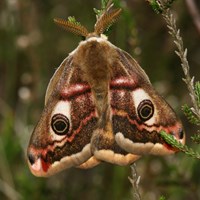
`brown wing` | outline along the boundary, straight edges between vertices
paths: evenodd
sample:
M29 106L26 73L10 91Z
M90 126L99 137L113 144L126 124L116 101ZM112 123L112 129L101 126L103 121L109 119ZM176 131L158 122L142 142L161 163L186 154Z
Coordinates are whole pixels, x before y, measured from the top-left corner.
M32 134L29 145L27 154L28 154L29 165L33 174L37 176L48 176L62 170L73 166L85 168L92 167L100 162L91 156L92 154L90 148L90 142L92 134L95 129L98 118L90 86L87 82L83 80L82 75L83 75L81 69L77 66L73 64L73 56L69 56L62 64L60 68L57 71L50 83L47 93L47 102L41 117Z
M110 86L111 93L110 98L112 114L112 126L117 144L123 149L131 153L140 155L145 154L167 154L175 152L176 150L166 144L159 134L160 131L163 130L172 135L180 142L184 143L185 139L181 122L180 122L175 113L172 109L165 101L153 88L146 74L132 57L125 52L118 49L119 61L117 65L113 69L113 75ZM123 71L125 71L129 75L124 75Z

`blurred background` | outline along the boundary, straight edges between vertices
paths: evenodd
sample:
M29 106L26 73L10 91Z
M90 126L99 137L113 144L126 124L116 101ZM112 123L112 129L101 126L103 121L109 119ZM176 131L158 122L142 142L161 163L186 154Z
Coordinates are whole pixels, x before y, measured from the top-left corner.
M67 55L78 45L80 38L62 30L53 23L53 17L59 17L67 19L68 16L73 16L91 31L96 19L92 8L100 8L100 0L75 1L65 0L33 0L0 0L0 200L8 199L15 200L25 199L34 200L41 200L45 199L52 200L76 200L80 199L91 200L131 200L133 190L128 178L131 174L130 166L120 167L104 163L90 170L69 169L49 178L37 178L30 173L26 161L25 153L31 133L39 118L43 108L45 91L48 83L55 70ZM177 112L183 122L187 135L187 144L200 151L200 147L191 143L190 136L197 132L196 127L188 123L181 110L182 105L186 103L190 104L190 100L186 86L182 80L183 74L178 57L174 53L175 47L166 27L165 23L161 16L156 14L145 0L123 0L115 2L125 10L119 21L114 25L108 39L117 46L128 52L138 61L149 76L154 86L158 90ZM145 156L136 162L138 173L141 177L139 188L143 199L156 200L163 194L168 200L200 199L200 162L181 153L171 156L160 157L156 156ZM188 58L191 68L190 73L195 76L196 80L200 80L200 32L192 14L195 8L200 14L200 2L192 0L176 1L173 5L173 11L177 19L185 45L188 49ZM195 2L195 7L189 7L187 2Z

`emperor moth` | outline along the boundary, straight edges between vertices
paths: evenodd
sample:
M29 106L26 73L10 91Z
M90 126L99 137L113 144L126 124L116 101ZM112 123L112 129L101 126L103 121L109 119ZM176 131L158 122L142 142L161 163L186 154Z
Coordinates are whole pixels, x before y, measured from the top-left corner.
M103 13L98 17L94 28L94 32L90 33L86 28L79 24L73 22L55 18L55 22L62 27L78 35L85 37L85 40L80 42L78 46L61 64L51 79L46 92L45 102L45 106L40 119L32 134L27 151L28 163L33 174L37 176L50 176L66 168L74 167L87 168L93 167L103 161L119 165L128 165L132 163L142 155L147 154L163 155L173 153L178 150L166 143L159 134L162 129L167 133L173 135L176 140L184 144L185 140L185 136L182 125L172 108L166 102L153 88L147 75L137 62L127 53L109 42L106 36L103 34L108 27L115 22L121 13L121 9L112 9L113 5L109 3Z

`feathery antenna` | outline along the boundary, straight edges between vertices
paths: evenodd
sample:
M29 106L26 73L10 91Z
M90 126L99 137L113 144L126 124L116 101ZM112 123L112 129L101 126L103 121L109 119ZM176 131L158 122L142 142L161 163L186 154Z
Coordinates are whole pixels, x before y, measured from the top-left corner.
M105 6L105 1L104 4L101 10L94 9L96 13L97 21L94 27L94 31L95 32L91 33L83 26L78 22L76 21L74 17L69 17L68 20L61 19L57 18L54 19L54 22L59 26L66 30L71 32L77 35L85 37L85 38L93 36L99 36L109 29L110 26L116 22L119 17L122 10L121 8L117 9L113 9L112 10L113 6L112 0L109 0Z
M122 10L123 9L118 9L110 10L110 9L108 10L100 16L95 25L95 29L94 32L98 35L103 34L110 26L116 22L119 17Z
M87 37L89 33L87 29L79 23L72 21L71 22L68 17L68 20L61 19L57 18L55 18L54 21L57 25L68 31L80 36Z

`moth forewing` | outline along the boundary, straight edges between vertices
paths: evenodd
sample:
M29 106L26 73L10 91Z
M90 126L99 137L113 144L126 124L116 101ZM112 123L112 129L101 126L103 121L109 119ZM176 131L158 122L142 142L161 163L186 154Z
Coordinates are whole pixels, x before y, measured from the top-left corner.
M96 127L97 119L98 118L92 95L90 86L83 77L83 71L79 67L79 65L73 64L73 55L70 55L61 65L50 82L47 92L46 103L42 116L32 134L27 153L28 155L29 165L33 174L37 176L48 176L70 167L77 167L86 162L92 157L90 146L90 139L93 131ZM87 166L97 165L99 162L94 163L90 162ZM59 78L58 75L62 75Z

